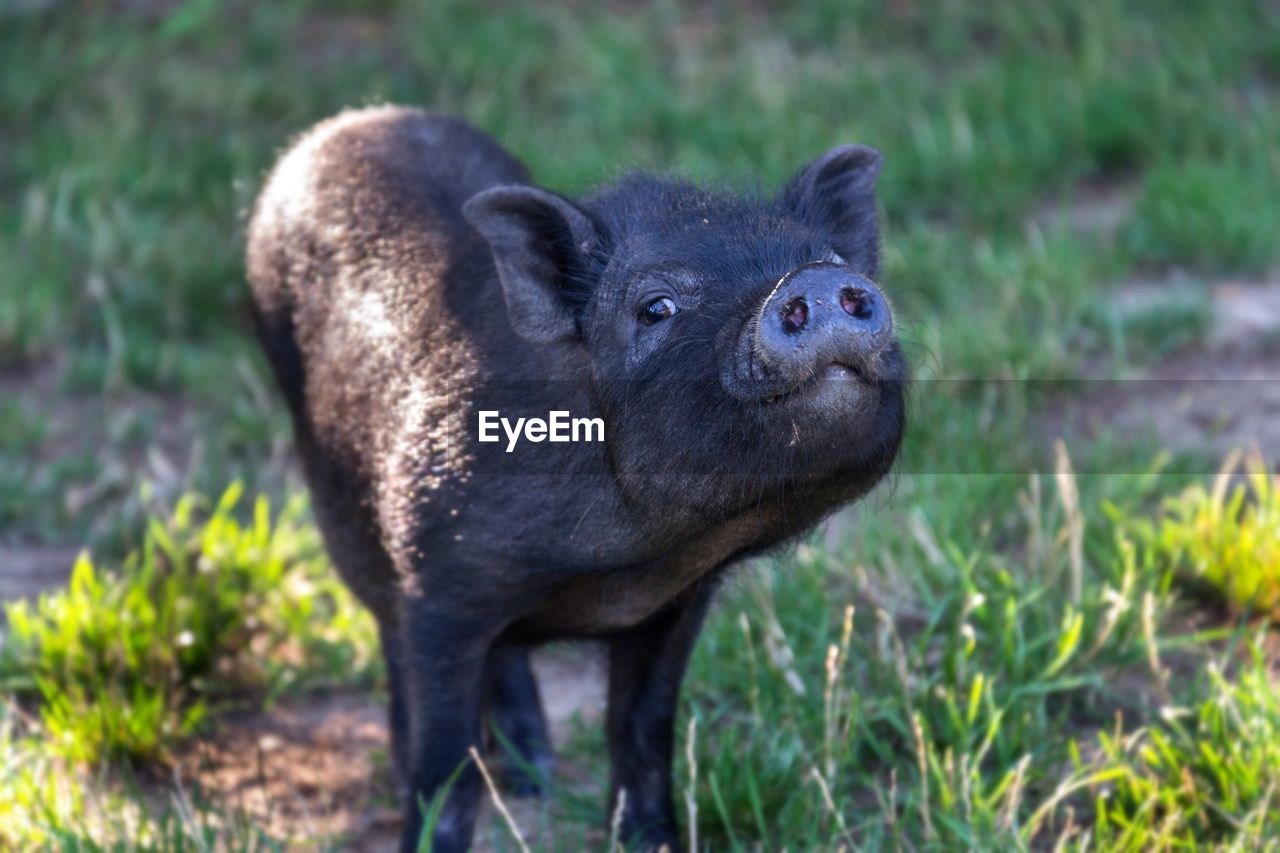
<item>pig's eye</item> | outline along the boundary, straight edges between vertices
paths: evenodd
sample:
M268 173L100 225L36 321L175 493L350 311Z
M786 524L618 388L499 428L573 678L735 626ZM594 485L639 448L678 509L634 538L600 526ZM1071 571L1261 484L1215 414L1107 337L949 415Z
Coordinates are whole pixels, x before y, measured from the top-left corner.
M640 320L647 325L652 325L673 317L678 310L674 301L669 297L659 297L645 304L640 313Z

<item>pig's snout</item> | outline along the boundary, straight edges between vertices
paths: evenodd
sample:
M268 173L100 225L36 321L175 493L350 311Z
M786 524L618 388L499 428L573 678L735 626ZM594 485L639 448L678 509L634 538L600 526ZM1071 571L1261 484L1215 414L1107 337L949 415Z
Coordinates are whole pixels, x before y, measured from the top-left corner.
M773 371L799 378L812 375L831 365L840 365L864 371L875 363L876 357L890 342L892 335L892 319L889 307L882 293L870 280L842 266L824 262L803 265L785 275L768 298L758 318L755 346L756 356Z

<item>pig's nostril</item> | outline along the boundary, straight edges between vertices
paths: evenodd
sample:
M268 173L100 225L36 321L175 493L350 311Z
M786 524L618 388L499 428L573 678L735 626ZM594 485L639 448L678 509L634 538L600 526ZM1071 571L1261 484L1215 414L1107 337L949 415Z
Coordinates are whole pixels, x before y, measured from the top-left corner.
M786 303L782 310L782 325L785 332L796 333L803 329L808 319L808 306L802 297L796 297Z
M840 292L841 305L845 312L857 319L864 320L871 318L873 314L873 296L864 289L847 287Z

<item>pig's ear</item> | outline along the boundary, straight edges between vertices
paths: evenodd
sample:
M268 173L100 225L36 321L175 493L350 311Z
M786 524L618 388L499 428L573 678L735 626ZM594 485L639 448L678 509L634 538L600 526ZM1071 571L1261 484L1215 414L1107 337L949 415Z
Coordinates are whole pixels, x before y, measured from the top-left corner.
M504 186L481 191L463 205L464 217L488 242L503 288L510 322L517 333L532 342L545 343L574 339L577 334L577 324L571 300L575 297L586 257L598 240L596 228L586 214L570 202L554 194L529 186Z
M883 165L883 157L875 148L859 145L845 145L830 150L799 171L783 192L783 202L791 212L810 224L830 234L837 252L853 266L874 278L879 272L879 236L874 185Z

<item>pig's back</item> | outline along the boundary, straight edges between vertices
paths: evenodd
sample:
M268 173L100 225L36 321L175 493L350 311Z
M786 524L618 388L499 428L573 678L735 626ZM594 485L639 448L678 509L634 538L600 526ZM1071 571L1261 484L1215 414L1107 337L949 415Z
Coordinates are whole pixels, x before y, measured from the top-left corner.
M381 502L380 490L398 475L385 467L412 463L419 470L430 469L435 449L421 444L446 426L448 392L475 377L477 328L458 311L457 291L471 299L501 303L502 297L483 241L462 219L461 205L476 192L494 185L527 182L526 170L489 138L461 122L412 109L383 107L345 112L306 132L278 162L259 198L248 231L247 266L259 335L294 416L299 449L322 523L328 503L339 518L358 505L367 525L376 523L367 510Z

